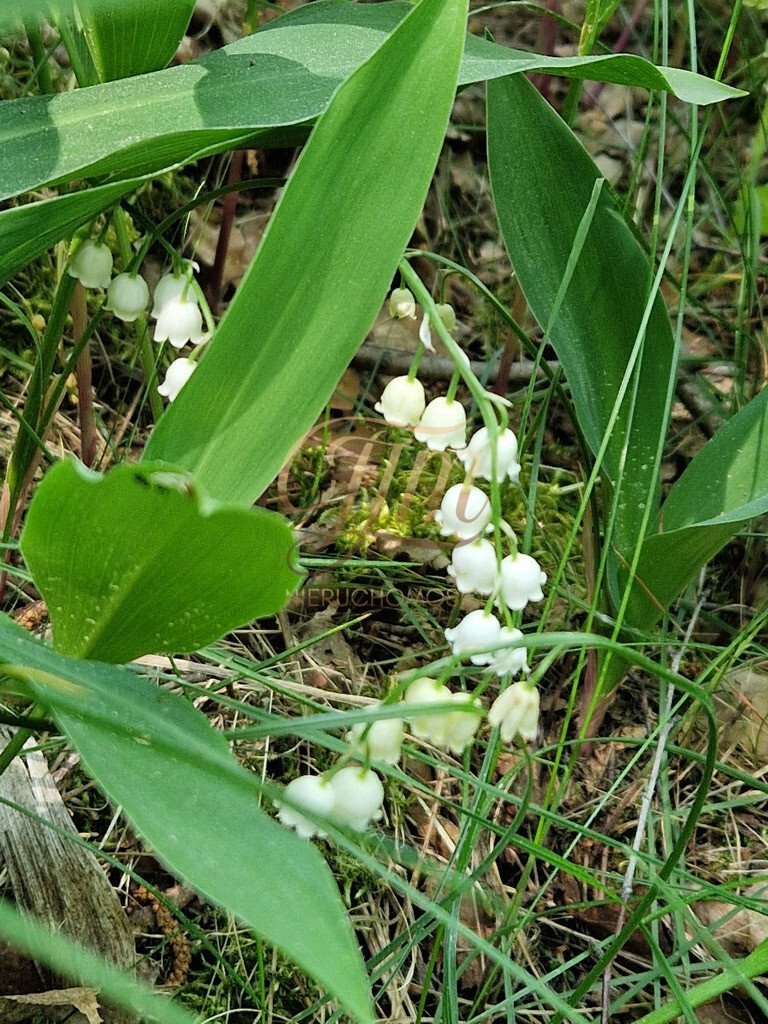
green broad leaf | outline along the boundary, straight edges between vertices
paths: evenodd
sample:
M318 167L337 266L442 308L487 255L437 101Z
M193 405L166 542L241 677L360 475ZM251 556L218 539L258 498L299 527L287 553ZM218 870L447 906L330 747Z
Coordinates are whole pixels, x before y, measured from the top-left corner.
M11 676L25 681L49 710L80 755L89 773L115 804L120 805L141 836L176 875L249 926L308 973L353 1016L366 1023L373 1021L368 983L360 953L331 872L318 850L260 810L258 778L238 765L226 741L187 700L124 668L67 658L38 643L5 616L0 616L0 663Z
M696 456L672 488L661 509L659 533L647 538L642 548L636 582L627 615L628 624L641 628L652 626L695 575L751 519L768 511L768 390L764 390L729 420Z
M371 56L412 8L402 0L374 4L340 3L335 0L319 0L280 18L264 29L195 62L139 77L47 97L34 97L0 103L0 200L43 186L101 176L132 177L191 159L199 150L224 151L265 129L262 144L296 143L296 128L287 141L279 129L310 123L325 110L339 85ZM622 55L556 58L512 50L469 35L458 84L535 70L671 91L689 103L714 103L743 93L681 69L660 69L639 57Z
M117 466L101 476L72 458L53 466L39 485L29 509L20 546L38 589L48 605L56 650L66 654L119 663L154 652L174 653L193 651L251 620L279 611L302 577L294 565L295 541L288 521L267 510L223 506L212 501L202 502L190 477L173 469L149 464Z
M93 952L74 942L61 932L53 931L37 921L21 914L8 901L0 900L0 937L9 945L62 976L98 991L99 1001L141 1016L142 1020L152 1024L195 1024L200 1020L178 1005L170 1002L164 994L156 992L130 975L117 969Z
M422 0L379 50L343 84L311 135L268 226L256 256L193 377L156 426L145 451L145 458L171 463L189 471L203 490L222 500L251 504L272 480L293 447L312 426L375 319L421 211L439 155L454 96L466 20L466 0Z
M611 192L594 163L565 123L523 76L490 82L488 89L488 147L490 176L498 219L513 268L530 307L557 354L569 383L579 424L595 455L609 432L610 422L646 308L650 274L648 257L621 215ZM610 435L602 468L612 485L620 472L625 446L626 458L614 539L620 553L627 555L634 550L647 501L658 502L655 458L660 435L666 428L666 397L675 341L664 304L657 296L648 324L639 365L635 412L630 426L627 410L633 391L631 384Z
M143 74L163 69L173 56L188 26L196 0L163 0L148 11L146 5L105 4L102 0L77 0L76 5L92 60L101 83Z

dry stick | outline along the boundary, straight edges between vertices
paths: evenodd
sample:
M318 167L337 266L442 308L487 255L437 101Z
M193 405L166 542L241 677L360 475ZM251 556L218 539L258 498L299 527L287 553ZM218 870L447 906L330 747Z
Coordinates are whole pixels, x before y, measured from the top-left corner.
M76 378L78 394L78 419L80 431L81 451L81 460L87 466L91 466L94 460L96 439L92 384L92 363L90 341L87 341L76 363ZM78 281L72 295L71 311L73 323L73 339L76 346L86 329L88 320L86 295L84 286Z
M364 369L376 369L385 374L397 375L406 374L410 368L413 357L413 351L402 351L366 344L353 357L352 365ZM425 354L419 365L419 378L427 380L448 380L452 377L455 367L451 358ZM528 383L534 370L534 364L527 360L513 362L509 370L509 381L516 384ZM469 363L473 373L482 378L487 369L487 364L483 361L474 360ZM546 364L555 369L558 364L553 361Z
M211 311L214 315L218 312L223 286L224 271L232 233L234 218L240 194L238 191L232 191L225 196L222 209L222 216L213 265L206 292L207 297ZM244 156L244 150L236 150L233 154L229 173L228 184L233 185L241 180Z
M669 686L662 715L668 719L659 732L655 755L646 789L643 798L632 847L632 851L623 880L621 892L621 905L614 936L619 935L626 922L629 900L632 894L634 878L648 818L651 810L665 752L667 740L677 721L671 717L675 696L674 688ZM703 604L703 597L694 609L682 643L672 661L671 670L677 674L684 653L689 643ZM608 963L604 971L602 981L601 1018L602 1024L610 1024L610 995L612 964Z

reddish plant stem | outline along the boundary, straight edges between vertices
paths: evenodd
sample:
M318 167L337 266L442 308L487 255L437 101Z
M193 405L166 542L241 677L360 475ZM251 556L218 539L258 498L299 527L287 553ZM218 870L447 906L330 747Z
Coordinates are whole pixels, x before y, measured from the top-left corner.
M216 314L221 301L225 266L231 238L232 230L240 193L236 191L232 191L225 196L222 207L222 215L213 266L207 288L206 294L212 313ZM244 158L244 150L236 150L232 156L228 180L228 184L233 185L241 180Z
M546 14L542 14L540 22L539 33L538 52L547 56L553 56L555 52L558 24L555 18L550 17ZM542 97L550 101L553 78L552 75L541 74L534 77L534 82ZM545 0L545 6L547 10L560 14L560 0Z
M93 402L91 349L89 340L85 345L78 359L75 371L78 395L78 418L80 431L81 459L86 466L92 466L95 457L96 441L95 419ZM73 293L71 308L73 327L73 338L76 345L86 330L88 318L86 296L84 286L78 282Z

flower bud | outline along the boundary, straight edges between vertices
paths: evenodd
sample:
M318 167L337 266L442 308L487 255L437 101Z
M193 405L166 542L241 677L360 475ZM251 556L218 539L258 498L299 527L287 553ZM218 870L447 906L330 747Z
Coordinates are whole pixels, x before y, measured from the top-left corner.
M402 427L414 426L418 423L425 408L426 403L423 385L417 378L412 380L405 376L399 376L391 380L385 387L380 400L375 406L375 410L383 415L387 423L393 426Z
M177 397L180 391L187 382L196 368L196 363L182 357L173 361L166 372L165 380L157 389L160 394L171 402Z
M72 258L67 269L68 274L77 279L85 288L107 288L110 283L113 265L112 253L106 244L87 240L81 244Z
M491 443L487 428L482 427L473 435L465 449L457 454L467 473L473 476L488 480L492 480ZM521 467L517 460L518 452L517 439L513 431L506 429L497 436L496 479L501 482L506 475L513 483L518 480Z
M456 329L457 320L455 312L451 304L447 303L440 303L436 305L437 314L450 334Z
M368 828L371 822L381 817L384 797L384 790L381 781L373 771L350 765L340 770L331 776L329 784L333 792L333 806L331 817L336 824L348 827L356 832L363 832Z
M302 775L292 780L285 788L284 795L296 806L320 817L330 818L334 804L334 793L329 783L321 776ZM320 830L314 822L308 819L292 806L288 806L281 800L275 800L275 806L279 809L278 818L285 826L295 829L300 836L307 838L317 837L322 838L327 834Z
M403 719L395 718L387 718L375 721L369 725L365 723L357 723L351 727L346 737L348 742L363 755L372 760L376 760L395 765L400 761L402 745L405 733L405 725Z
M411 292L406 288L396 288L391 293L389 297L388 304L390 315L395 318L401 319L408 318L415 319L416 313L416 305L415 300Z
M469 656L471 662L476 665L487 665L492 663L495 655L489 648L494 648L500 641L501 625L494 615L481 609L468 613L454 628L445 630L445 637L451 645L454 656Z
M435 514L435 520L440 527L442 536L455 535L462 539L476 538L483 534L491 519L492 511L487 497L478 487L456 484L449 488L442 500L440 509Z
M463 594L474 591L482 595L490 595L496 588L498 577L498 564L494 545L487 539L479 538L469 543L460 543L455 546L452 553L452 561L446 572L455 580L458 591Z
M529 601L538 602L544 598L542 587L548 578L541 569L537 561L527 554L519 553L515 555L508 555L501 561L501 594L504 601L511 610L521 610L525 608Z
M538 689L522 682L518 682L509 686L494 702L488 714L488 721L492 727L500 727L501 738L504 742L511 743L517 735L529 742L535 740L538 729L540 702Z
M436 451L444 451L449 447L456 449L463 448L466 443L466 413L460 402L444 397L433 399L426 407L414 432L416 439L426 444L429 449Z
M189 341L196 345L201 341L203 334L202 314L196 302L192 299L173 298L165 302L159 313L154 334L154 340L160 342L168 340L175 348L181 348Z
M117 318L125 322L134 322L146 309L149 299L149 289L143 278L136 274L123 273L116 276L109 285L105 307L114 313Z
M515 675L522 672L529 673L526 648L503 649L497 650L494 654L491 664L493 670L498 676ZM513 643L522 638L523 634L520 630L503 626L498 637L500 643Z

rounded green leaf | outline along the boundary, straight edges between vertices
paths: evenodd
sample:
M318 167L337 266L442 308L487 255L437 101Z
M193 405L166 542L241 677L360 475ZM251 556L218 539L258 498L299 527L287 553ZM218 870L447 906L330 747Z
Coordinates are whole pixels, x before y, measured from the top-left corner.
M121 465L102 475L89 470L72 458L53 467L39 486L29 510L21 541L22 551L39 590L48 605L57 651L112 662L126 662L147 653L193 651L248 621L278 611L301 580L294 563L295 543L290 525L282 517L262 509L228 508L212 502L203 502L189 477L168 467Z

